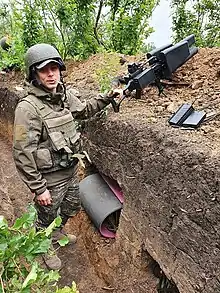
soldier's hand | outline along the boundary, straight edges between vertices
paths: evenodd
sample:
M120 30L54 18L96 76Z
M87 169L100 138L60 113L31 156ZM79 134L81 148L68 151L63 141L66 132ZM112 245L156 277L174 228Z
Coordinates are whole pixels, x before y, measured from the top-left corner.
M35 199L38 204L42 206L46 206L51 204L52 202L52 200L49 190L46 189L43 193L37 196L36 197Z
M107 95L109 98L122 98L123 94L123 89L119 88L115 88L115 89L110 90Z

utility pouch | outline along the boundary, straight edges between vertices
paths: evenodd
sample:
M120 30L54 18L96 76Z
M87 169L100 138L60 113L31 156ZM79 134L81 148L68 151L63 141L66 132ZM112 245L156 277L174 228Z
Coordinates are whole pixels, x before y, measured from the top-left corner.
M61 157L61 161L60 161L59 165L64 168L68 168L74 166L78 163L78 159L73 157L72 158L72 154L64 153L63 153Z
M38 149L35 154L35 156L36 164L39 170L46 169L48 169L52 167L53 165L53 163L51 155L49 150L47 149Z
M49 136L52 142L52 145L55 151L59 151L65 147L66 145L65 139L62 133L60 132L51 132L50 131Z

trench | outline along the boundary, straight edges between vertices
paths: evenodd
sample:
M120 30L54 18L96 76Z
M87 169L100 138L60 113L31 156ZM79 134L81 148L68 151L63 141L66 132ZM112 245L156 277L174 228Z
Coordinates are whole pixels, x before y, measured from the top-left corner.
M143 264L143 268L138 268L145 271L147 283L150 283L150 289L146 287L146 284L139 285L135 285L135 291L131 291L134 285L129 280L123 282L123 288L117 288L117 283L121 280L113 281L111 274L111 260L113 264L119 256L115 255L113 260L108 256L111 250L111 245L114 245L116 239L110 239L102 237L88 217L86 213L82 211L68 222L67 227L68 231L77 235L78 239L76 247L65 247L57 253L62 260L63 266L60 272L62 277L60 282L60 286L71 285L72 280L76 281L81 293L88 292L99 293L108 291L115 292L124 292L127 285L126 292L157 292L156 285L161 275L155 278L154 269L151 270L152 266L153 260L147 252L142 251ZM0 156L1 164L0 168L1 174L0 192L1 202L1 212L7 219L10 224L25 211L28 204L32 202L32 197L29 191L21 181L16 172L11 153L11 143L7 141L6 136L0 136ZM115 224L119 216L117 212L110 214L111 219ZM132 264L128 264L130 268L132 274ZM119 270L124 268L117 267ZM108 218L104 221L108 222ZM179 291L171 291L175 293Z
M78 238L77 245L60 249L58 252L63 264L62 268L60 272L61 275L60 286L71 285L73 280L76 282L81 293L91 292L95 293L108 292L143 292L147 293L166 292L178 293L177 287L171 291L159 291L158 286L163 278L168 280L159 267L159 272L155 273L155 266L158 270L159 265L149 254L146 250L140 246L139 249L138 261L132 260L133 256L127 251L122 248L118 248L117 231L120 227L120 219L122 220L121 212L122 206L114 211L108 211L108 216L103 217L103 225L113 231L113 237L108 234L103 237L90 219L85 211L81 211L78 215L69 220L66 228L68 232L76 234ZM1 105L0 122L1 126L0 135L0 159L1 163L0 170L1 174L0 191L1 206L0 213L3 214L10 224L25 211L28 204L32 202L32 196L30 192L27 188L21 181L16 171L12 156L12 149L13 111L18 97L5 88L0 90ZM165 286L169 289L171 285L163 283L160 287ZM126 270L126 274L122 273ZM125 261L126 257L129 260Z
M110 113L107 117L90 123L86 128L88 135L84 140L84 144L92 160L99 171L108 176L115 179L121 187L125 195L125 200L120 216L116 237L112 239L102 237L85 212L81 212L68 222L67 230L78 235L77 245L73 247L64 247L59 253L63 263L61 285L69 285L74 279L77 283L81 293L88 292L97 293L101 292L158 293L158 283L164 286L162 293L175 293L175 289L182 293L216 293L220 292L219 264L220 260L219 228L220 220L219 182L220 168L217 136L213 128L216 144L212 141L211 136L205 136L208 125L204 127L203 132L198 131L193 133L169 128L166 124L167 117L161 117L157 123L146 120L149 110L136 102L129 101L128 105L118 117ZM11 222L24 211L27 203L32 200L31 196L16 174L11 155L11 147L13 112L18 95L3 86L0 90L1 105L0 109L1 159L1 182L0 186L1 206L1 211ZM175 283L168 282L166 276Z

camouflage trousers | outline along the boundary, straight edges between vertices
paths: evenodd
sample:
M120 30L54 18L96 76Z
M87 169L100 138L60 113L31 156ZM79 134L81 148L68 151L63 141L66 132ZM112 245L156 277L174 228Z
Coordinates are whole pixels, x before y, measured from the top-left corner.
M47 228L50 224L58 215L62 217L62 222L61 226L64 226L67 221L69 217L74 216L81 208L81 204L79 194L79 181L75 173L74 176L69 180L59 185L49 188L48 189L50 192L52 199L52 204L47 206L42 206L35 202L35 206L37 210L38 218L36 224L36 228Z

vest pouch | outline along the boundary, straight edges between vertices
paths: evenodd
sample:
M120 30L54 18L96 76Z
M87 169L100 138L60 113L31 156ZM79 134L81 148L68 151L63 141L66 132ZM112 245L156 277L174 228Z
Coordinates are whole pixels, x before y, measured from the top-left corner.
M81 152L82 146L81 147L80 133L77 133L74 137L70 138L71 145L72 145L71 149L73 149L73 153L76 154Z
M81 152L81 148L80 133L76 133L76 135L75 135L68 140L70 140L71 148L71 152L68 151L68 147L64 147L65 152L62 152L61 159L60 163L59 164L61 167L66 168L74 166L78 163L78 159L74 157L73 158L73 154L78 154Z
M48 169L52 167L53 165L52 158L49 150L47 149L38 149L35 154L36 158L36 164L39 170L44 169Z
M49 133L49 136L52 142L53 149L56 151L59 151L67 146L64 136L61 132L53 132Z

